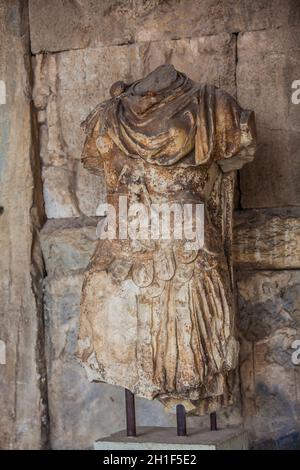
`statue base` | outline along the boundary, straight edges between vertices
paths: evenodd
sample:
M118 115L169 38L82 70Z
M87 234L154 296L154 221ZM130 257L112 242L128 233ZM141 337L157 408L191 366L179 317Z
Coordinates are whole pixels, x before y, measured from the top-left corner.
M248 450L248 441L247 432L239 428L234 427L212 431L208 431L204 432L194 428L190 429L187 436L176 436L176 428L164 427L137 427L137 437L128 437L125 430L113 434L107 437L95 441L94 446L95 450L184 450Z

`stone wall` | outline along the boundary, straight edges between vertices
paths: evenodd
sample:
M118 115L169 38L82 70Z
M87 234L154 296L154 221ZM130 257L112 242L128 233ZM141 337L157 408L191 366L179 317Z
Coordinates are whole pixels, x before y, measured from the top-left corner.
M1 283L6 301L2 307L0 340L11 342L11 352L6 365L0 365L3 372L5 413L1 413L1 426L9 431L1 447L46 447L48 438L52 448L86 448L97 438L124 427L123 390L104 384L89 384L83 371L74 358L79 312L79 303L82 275L95 245L96 206L105 199L104 177L89 174L80 164L80 154L84 138L80 123L99 101L107 98L110 85L116 80L133 81L164 62L171 63L196 81L213 83L236 96L242 105L256 111L258 127L259 147L256 159L239 173L234 249L238 291L238 326L241 345L240 387L237 391L237 405L220 414L220 425L243 424L248 429L253 447L289 447L299 445L300 394L300 366L293 365L291 359L293 339L300 339L299 295L300 275L300 107L291 102L292 82L300 78L300 2L296 0L224 0L149 0L96 1L29 0L28 11L26 2L0 2L6 30L0 32L5 39L4 56L10 67L0 72L6 81L12 78L5 110L6 117L0 121L6 139L4 143L3 200L4 212L0 220L4 224L3 249L6 253ZM158 403L139 399L137 405L138 424L175 425L174 416L166 413ZM208 427L207 419L190 418L190 425ZM43 305L41 301L41 276L43 276ZM45 218L39 201L43 195ZM45 360L47 367L47 391L45 385ZM10 189L12 179L18 191ZM22 60L31 52L32 60ZM31 111L30 87L34 106ZM27 407L27 397L34 396ZM13 46L16 54L9 54Z
M300 219L300 208L276 209L244 210L235 214L235 231L234 256L237 269L238 305L238 328L241 348L240 361L240 372L243 421L250 434L253 444L259 448L299 448L300 405L299 401L300 379L300 367L293 364L291 358L294 351L291 346L295 340L300 339L300 245L299 241Z
M0 1L0 78L3 84L0 105L0 207L0 274L0 340L5 346L5 353L0 365L0 448L10 449L15 448L24 449L46 447L48 438L48 421L44 347L43 314L41 288L44 272L43 261L39 241L39 230L44 222L41 184L39 170L39 156L36 151L33 132L35 126L31 98L31 71L29 42L28 13L25 2L12 1L8 2Z

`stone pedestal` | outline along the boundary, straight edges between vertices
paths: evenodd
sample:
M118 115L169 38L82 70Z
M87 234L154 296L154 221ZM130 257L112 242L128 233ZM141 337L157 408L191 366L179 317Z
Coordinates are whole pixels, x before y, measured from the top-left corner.
M107 437L97 440L94 444L94 450L176 450L180 451L185 450L248 450L248 440L247 433L240 428L229 428L216 431L210 431L204 432L197 429L189 429L187 437L178 437L176 434L176 428L148 427L138 427L136 437L127 437L125 430L113 434Z

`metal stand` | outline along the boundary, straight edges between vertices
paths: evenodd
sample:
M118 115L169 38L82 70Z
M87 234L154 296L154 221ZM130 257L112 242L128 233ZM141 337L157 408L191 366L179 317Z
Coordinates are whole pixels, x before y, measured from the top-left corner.
M211 431L217 431L217 417L216 412L212 412L211 414L210 412L210 425Z
M187 435L186 428L186 413L185 408L182 404L178 404L176 407L177 427L177 435L180 436L185 436Z
M135 408L135 400L134 395L130 390L126 389L125 390L126 412L127 437L135 437L136 435L136 429Z
M136 437L136 429L135 406L135 398L133 393L129 390L125 388L126 413L126 417L127 437ZM184 405L178 404L176 407L177 429L177 436L187 436L186 423L186 413ZM217 431L217 416L215 411L210 414L210 427L211 431Z

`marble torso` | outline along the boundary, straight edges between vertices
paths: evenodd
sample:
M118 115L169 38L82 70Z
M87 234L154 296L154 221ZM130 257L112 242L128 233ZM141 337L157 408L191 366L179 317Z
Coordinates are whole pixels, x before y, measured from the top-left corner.
M83 154L83 163L92 171L104 171L107 189L107 200L118 212L119 196L127 196L130 203L142 203L146 206L164 203L191 203L204 204L204 245L199 249L185 250L185 240L146 240L114 239L100 240L86 272L83 290L78 355L87 370L90 380L103 381L125 387L137 394L151 399L157 397L168 406L183 402L188 410L201 414L231 402L233 373L238 355L238 345L234 335L234 303L231 267L231 232L234 182L234 170L253 157L253 117L250 112L242 110L232 98L212 88L208 90L192 83L181 74L168 69L165 73L170 74L170 87L159 100L156 92L139 95L138 85L144 93L148 78L130 86L131 91L108 103L104 122L95 113L90 121L91 128ZM172 79L176 85L173 98Z

